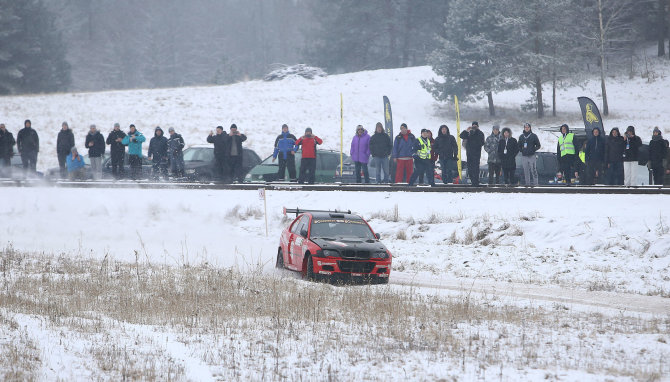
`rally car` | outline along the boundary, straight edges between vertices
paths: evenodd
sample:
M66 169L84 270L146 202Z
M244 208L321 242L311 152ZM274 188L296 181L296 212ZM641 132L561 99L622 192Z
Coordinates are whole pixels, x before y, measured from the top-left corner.
M377 235L363 218L350 212L291 209L284 209L284 214L293 213L297 216L282 232L276 262L276 268L285 268L302 273L305 278L311 280L327 279L328 281L349 280L361 280L387 284L391 269L392 254L379 240L381 236Z

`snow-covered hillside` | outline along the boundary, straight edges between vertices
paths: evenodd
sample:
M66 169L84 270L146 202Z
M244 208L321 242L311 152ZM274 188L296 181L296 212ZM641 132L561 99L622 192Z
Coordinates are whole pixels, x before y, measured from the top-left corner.
M152 136L155 126L174 127L184 135L188 145L205 143L206 134L220 124L227 129L234 122L248 137L247 145L263 157L271 153L274 140L284 122L296 133L302 133L306 127L312 127L317 135L325 139L324 148L339 149L340 119L340 92L344 100L344 141L346 150L356 125L361 124L371 130L376 122L383 120L382 95L391 99L395 128L405 121L412 130L428 128L436 132L439 125L446 123L455 132L455 112L452 104L437 103L421 86L419 82L435 77L430 67L414 67L402 69L371 71L331 76L310 80L294 78L276 82L253 81L225 86L142 90L4 97L0 97L0 118L15 135L22 126L25 119L30 119L40 135L42 149L38 161L39 170L56 166L55 138L63 121L67 121L74 131L77 144L81 147L90 124L96 124L106 136L117 121L125 128L132 122L146 135ZM608 91L612 116L604 119L606 127L635 125L642 140L649 140L653 126L659 125L666 133L670 131L670 111L667 107L669 78L664 76L668 71L667 65L658 67L656 81L648 83L647 79L610 79ZM529 120L535 127L565 124L583 126L576 97L583 95L589 96L599 103L600 83L592 80L584 89L577 87L559 92L557 108L560 117L535 120L533 113L521 113L519 106L529 98L528 88L493 95L500 118L489 119L485 100L473 105L461 105L462 127L474 120L478 120L487 135L493 122L511 127L515 135L520 134L522 123ZM557 140L549 134L539 133L544 150L553 151Z

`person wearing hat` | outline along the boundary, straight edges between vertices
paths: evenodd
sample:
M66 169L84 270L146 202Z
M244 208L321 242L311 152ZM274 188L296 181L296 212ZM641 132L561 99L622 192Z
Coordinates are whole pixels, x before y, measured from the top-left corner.
M146 141L145 136L137 130L134 124L131 124L127 135L122 140L122 144L128 147L128 155L131 172L131 179L136 180L140 178L142 174L142 143Z
M426 129L422 129L420 137L414 141L414 164L415 168L410 178L408 185L413 186L414 182L421 176L425 176L426 179L431 186L435 186L434 179L434 172L431 160L432 149L431 148L431 142L429 138L429 131Z
M228 141L229 137L222 126L216 126L216 134L211 130L207 138L207 142L214 145L215 166L215 170L217 178L220 182L227 182L228 167L227 162L229 146Z
M147 155L149 160L152 161L152 176L154 180L159 180L161 176L165 179L167 179L168 149L168 141L164 134L163 130L158 125L155 129L154 137L151 138Z
M488 183L490 185L500 184L501 166L501 162L498 153L499 142L501 138L500 129L498 125L493 125L491 135L486 138L485 150L488 154L488 158L487 160L489 172Z
M174 177L184 177L184 169L183 148L185 147L185 143L183 137L179 134L176 133L174 128L171 127L168 129L169 133L169 137L167 141L168 147L168 160L169 162L171 175Z
M24 128L19 131L16 138L18 152L21 156L22 163L24 171L24 177L28 175L29 172L35 175L36 171L36 165L39 149L39 137L36 131L32 127L30 120L25 120L24 124Z
M68 174L67 173L66 161L67 157L71 152L71 148L75 146L75 142L73 133L69 126L67 122L63 122L62 127L57 136L57 143L56 148L57 156L59 164L60 172L60 178L65 179Z
M0 123L0 176L11 177L11 159L14 155L13 151L13 147L16 143L12 133L7 130L4 123Z
M414 151L416 138L415 137L408 128L407 124L402 123L400 127L400 132L394 139L392 155L396 168L395 183L409 182L413 171L414 163Z
M578 166L575 162L576 154L576 149L574 143L574 133L570 133L569 125L563 124L560 128L561 135L558 140L557 147L557 156L559 159L560 168L567 185L571 185L572 174L573 168Z
M479 128L478 122L474 121L465 131L461 132L460 137L461 139L465 140L466 153L467 157L467 164L468 176L473 186L480 186L479 179L481 152L482 148L485 144L485 139L484 135Z
M350 146L350 156L355 165L356 183L361 183L361 171L363 172L365 184L370 183L368 165L370 154L370 150L369 146L370 142L370 136L362 125L358 125L356 129L356 133L353 138Z
M662 134L659 128L655 127L652 134L652 138L649 144L649 168L651 169L653 176L653 185L663 185L664 173L664 160L666 159L668 148L668 141L663 139Z
M290 181L296 181L297 179L296 175L295 156L294 146L297 139L294 135L289 132L289 128L287 124L283 124L281 135L277 136L274 145L273 157L272 161L274 162L279 157L279 166L277 178L280 181L285 181L286 171L288 168L289 177Z
M85 147L87 147L91 168L92 180L102 179L102 158L106 149L105 140L101 133L97 130L96 125L92 124L89 131L85 139Z
M79 154L77 149L73 146L70 150L70 154L67 155L66 160L66 164L68 175L70 180L86 180L85 166L85 162L82 156Z
M317 146L324 142L317 136L313 135L312 129L308 127L305 130L305 134L296 141L294 151L298 151L299 148L302 147L302 153L298 183L302 184L306 182L309 184L314 184L315 180Z
M113 130L109 134L106 140L106 144L110 146L112 175L113 175L115 179L119 179L123 177L125 172L124 168L125 146L121 143L127 134L121 130L119 123L114 123Z
M229 175L233 182L243 183L244 179L244 174L242 169L243 163L243 149L242 144L247 138L246 136L238 131L236 124L232 124L229 131L229 138L228 143L230 147L228 151Z
M537 170L537 159L536 152L541 147L538 136L533 133L530 123L524 123L523 131L518 140L518 148L522 155L521 159L522 165L524 171L525 183L526 186L536 186L539 184L539 180Z
M624 176L624 185L628 187L637 185L637 173L639 154L639 149L642 145L641 139L636 135L634 126L628 126L624 135L624 143L625 147L623 156Z

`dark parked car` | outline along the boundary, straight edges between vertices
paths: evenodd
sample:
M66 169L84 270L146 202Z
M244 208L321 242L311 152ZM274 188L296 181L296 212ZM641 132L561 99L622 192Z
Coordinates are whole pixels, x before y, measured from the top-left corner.
M0 178L11 179L24 179L24 175L23 164L20 155L15 149L14 151L14 156L10 159L11 171L11 177L9 177L0 170ZM29 174L28 178L34 177L38 179L42 179L44 175L41 171L37 171L35 176Z
M113 179L111 164L111 157L109 153L103 154L102 167L103 179ZM143 179L149 178L151 172L152 164L145 155L142 159L142 170L140 178ZM60 179L60 169L57 167L47 169L46 178L52 180L56 180ZM85 164L86 179L92 179L92 176L90 172L90 160L87 154L82 156L83 157ZM124 167L127 178L130 172L128 155L126 152L124 160Z
M215 179L215 164L214 149L212 146L198 145L192 146L183 151L185 167L185 176L189 179L204 182L208 182ZM242 162L244 175L260 163L262 159L252 150L244 147L243 152L243 158Z
M333 183L339 176L340 152L332 150L318 150L315 177L315 183ZM272 161L272 156L269 156L249 172L246 176L245 181L250 182L267 182L276 181L278 177L278 161ZM300 170L301 150L295 153L296 169L297 176ZM349 158L347 154L342 154L345 161Z
M340 182L344 184L352 183L356 183L355 169L355 165L351 159L347 158L343 163L342 170L342 176L339 176L339 160L337 166L335 180L336 182ZM371 184L376 184L376 167L369 163L368 164L368 170ZM441 172L438 161L435 166L434 177L435 184L442 184ZM391 181L393 182L395 175L390 175ZM361 181L364 181L362 170L361 172ZM427 183L424 179L424 184L428 184ZM391 171L390 166L388 171Z

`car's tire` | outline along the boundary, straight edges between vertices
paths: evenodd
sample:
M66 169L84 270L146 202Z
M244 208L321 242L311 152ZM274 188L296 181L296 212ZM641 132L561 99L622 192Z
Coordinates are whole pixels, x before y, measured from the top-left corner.
M389 278L387 277L378 277L376 281L376 284L388 284L389 282Z
M284 266L283 251L280 247L277 254L276 264L276 268L282 269L286 268Z
M304 273L305 275L305 279L309 280L310 281L314 281L315 277L313 265L313 261L311 256L309 256L306 263L306 268Z

